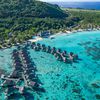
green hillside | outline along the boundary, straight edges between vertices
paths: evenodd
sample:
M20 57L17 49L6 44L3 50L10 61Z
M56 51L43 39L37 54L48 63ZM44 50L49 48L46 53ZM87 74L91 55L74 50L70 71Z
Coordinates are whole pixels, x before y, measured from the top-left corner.
M67 16L67 14L66 14L56 5L54 5L38 1L32 0L0 0L0 18L16 17L38 17L42 18L47 17L57 18L61 17L59 18L63 17L62 18Z
M78 23L79 25L78 29L79 28L86 28L90 26L95 27L96 27L100 26L100 11L98 10L91 10L77 9L69 9L65 8L64 10L70 13L70 16L72 16L80 18L82 20Z
M25 40L30 38L33 34L37 34L39 32L48 30L55 31L63 30L67 28L75 25L79 22L80 19L76 17L69 17L69 13L61 9L60 8L58 5L55 5L39 1L33 0L0 0L0 38L1 42L0 43L1 45L5 43L9 40L12 43L17 42L21 42ZM12 33L12 36L9 37L9 33Z

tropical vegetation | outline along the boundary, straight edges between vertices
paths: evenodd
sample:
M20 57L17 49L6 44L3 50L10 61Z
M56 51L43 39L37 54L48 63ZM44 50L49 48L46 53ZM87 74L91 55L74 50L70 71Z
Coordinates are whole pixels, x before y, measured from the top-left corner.
M86 28L91 27L96 28L100 26L100 11L98 10L92 10L78 9L62 9L70 13L70 17L71 16L77 17L81 19L81 21L79 21L77 29L78 28Z
M21 43L26 40L30 38L34 35L35 35L39 32L41 32L49 30L54 33L59 31L63 31L72 28L81 27L85 28L87 24L100 25L100 13L99 11L89 10L68 9L61 8L57 5L55 5L44 2L33 0L0 0L0 47L4 46L9 45L15 44L19 42Z

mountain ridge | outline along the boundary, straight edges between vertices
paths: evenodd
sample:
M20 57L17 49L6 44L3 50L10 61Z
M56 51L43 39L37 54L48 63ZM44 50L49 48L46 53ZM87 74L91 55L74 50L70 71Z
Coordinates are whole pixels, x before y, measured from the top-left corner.
M4 17L3 18L16 16L17 17L37 17L42 18L46 17L57 18L63 18L68 16L68 14L67 14L62 10L61 10L59 6L51 4L44 2L33 0L8 0L10 1L1 0L0 3L0 17Z

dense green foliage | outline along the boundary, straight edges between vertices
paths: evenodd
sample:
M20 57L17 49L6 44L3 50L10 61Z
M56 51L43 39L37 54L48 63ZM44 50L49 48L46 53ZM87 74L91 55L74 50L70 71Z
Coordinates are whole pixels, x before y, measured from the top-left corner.
M22 17L41 17L39 18L43 17L41 18L47 17L51 17L56 18L61 17L59 18L63 17L62 18L68 15L64 13L59 7L59 6L46 3L38 1L32 0L0 0L0 19L1 17L4 18L13 17L17 18Z
M54 5L47 3L34 0L0 0L0 44L6 45L4 43L8 44L11 43L21 42L30 38L33 34L37 34L39 32L49 30L56 32L54 31L62 31L67 29L68 28L86 28L88 24L94 25L95 26L100 25L100 11L91 10L73 9L60 9L60 7L56 5ZM10 33L11 35L8 34Z
M0 40L3 41L2 44L4 44L4 42L8 42L8 40L12 43L16 42L20 42L25 40L29 38L34 34L37 34L37 32L48 30L53 30L53 31L57 30L66 29L67 27L74 26L79 20L79 18L68 17L69 15L69 13L64 11L59 8L59 6L50 4L47 3L34 0L0 0ZM11 35L13 36L9 36L9 33L13 34Z
M93 10L89 10L75 9L64 9L69 12L71 16L77 17L81 19L82 20L78 23L80 28L85 28L90 25L92 25L94 27L100 26L100 11Z

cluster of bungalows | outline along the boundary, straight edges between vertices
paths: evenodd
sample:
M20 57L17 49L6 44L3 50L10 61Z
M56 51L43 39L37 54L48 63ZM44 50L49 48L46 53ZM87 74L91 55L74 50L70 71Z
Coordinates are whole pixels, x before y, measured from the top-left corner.
M2 89L4 90L5 96L5 100L8 99L6 100L10 100L12 97L21 96L20 91L19 93L19 89L16 84L22 79L22 73L21 73L23 69L22 70L22 66L20 58L18 55L18 53L15 49L12 53L12 57L14 64L13 63L14 69L13 71L9 76L5 77L7 76L1 77L3 81L4 79L4 81L1 85Z
M12 54L13 63L14 69L12 73L9 76L5 77L7 76L2 76L3 81L4 80L2 84L1 85L2 89L3 88L5 95L5 100L8 99L6 100L11 100L12 97L15 97L16 98L20 96L21 97L25 97L27 95L26 91L27 89L31 89L32 91L41 92L45 92L44 88L41 87L41 83L42 84L38 78L38 77L35 72L36 72L36 68L34 63L33 63L28 51L27 50L26 48L22 48L20 51L16 50L13 51Z
M38 76L36 74L36 67L34 63L33 61L32 63L32 60L29 54L29 53L26 48L23 48L21 52L20 53L21 59L22 57L23 67L23 71L24 79L26 82L25 81L26 85L27 86L28 86L32 88L32 89L36 91L40 91L45 92L45 90L41 87L41 83L42 84L38 78Z
M32 43L31 48L32 46L32 50L33 49L36 51L40 51L40 50L44 52L50 53L50 54L54 55L57 60L62 61L66 63L70 63L75 62L78 60L79 60L78 55L73 53L74 52L70 52L69 54L64 50L63 52L62 50L58 48L58 49L55 47L46 46L45 44L35 43L36 42Z

